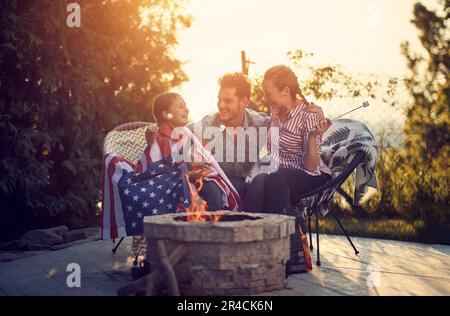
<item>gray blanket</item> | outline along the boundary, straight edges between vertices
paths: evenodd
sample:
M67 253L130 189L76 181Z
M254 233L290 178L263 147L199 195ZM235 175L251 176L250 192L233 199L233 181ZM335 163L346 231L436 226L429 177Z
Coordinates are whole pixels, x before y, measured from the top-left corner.
M333 121L333 126L323 135L322 154L322 158L331 170L333 178L339 175L352 160L358 151L362 151L365 154L362 163L356 168L356 172L354 196L354 205L360 205L366 201L372 194L378 190L378 182L375 176L378 152L378 146L373 135L365 124L359 121L348 119L339 119Z

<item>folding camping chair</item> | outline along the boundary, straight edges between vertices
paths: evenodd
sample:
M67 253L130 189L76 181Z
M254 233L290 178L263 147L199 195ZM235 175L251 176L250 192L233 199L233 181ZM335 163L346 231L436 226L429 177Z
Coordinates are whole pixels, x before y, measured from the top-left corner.
M134 164L138 162L139 158L144 151L147 145L146 132L147 128L151 127L152 129L156 129L156 124L147 122L132 122L130 123L123 124L115 128L106 135L103 145L103 154L106 155L110 153L114 153ZM146 239L142 236L133 236L132 248L135 258L134 265L138 265L138 257L146 254ZM124 239L123 236L111 251L115 253Z
M341 192L347 199L351 199L340 187L356 168L364 159L364 152L359 151L352 160L340 174L323 185L311 191L295 197L291 201L294 209L288 209L289 215L296 216L296 227L300 220L300 211L304 210L304 205L308 205L310 207L306 211L308 219L309 240L310 246L310 250L313 250L312 239L311 218L315 215L316 236L317 258L316 265L321 266L320 256L319 233L319 213L323 208L327 208L333 197L336 191ZM331 207L329 210L334 217L350 243L356 255L360 254L359 253L339 219ZM294 240L294 244L299 244L300 240ZM297 237L299 234L295 234Z

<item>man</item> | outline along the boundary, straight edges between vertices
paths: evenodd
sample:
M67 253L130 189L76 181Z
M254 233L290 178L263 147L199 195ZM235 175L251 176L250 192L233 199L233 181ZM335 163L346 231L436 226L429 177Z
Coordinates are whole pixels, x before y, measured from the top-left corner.
M221 131L222 141L220 142L223 146L220 157L217 155L218 149L214 147L212 151L219 163L219 164L238 192L242 200L245 198L248 183L252 171L259 162L251 158L251 147L259 143L259 133L257 133L256 139L250 139L250 129L269 128L271 123L271 118L264 113L255 111L247 108L250 101L251 93L251 85L246 76L241 73L228 73L219 79L218 108L218 112L204 117L201 121L189 126L195 132L199 125L201 129L203 142L207 142L211 140L205 137L205 130L212 127ZM318 113L323 119L323 113L321 108L316 105L312 104L308 106L307 111ZM238 134L245 136L244 144L240 143ZM238 158L244 156L244 160Z

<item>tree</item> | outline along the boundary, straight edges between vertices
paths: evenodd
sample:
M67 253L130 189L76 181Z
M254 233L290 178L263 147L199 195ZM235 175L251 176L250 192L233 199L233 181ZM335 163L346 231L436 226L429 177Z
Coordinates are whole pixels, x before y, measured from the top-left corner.
M30 227L64 223L73 226L84 226L95 213L101 185L102 141L107 131L120 124L129 121L151 121L150 105L154 96L184 82L187 78L181 68L182 62L173 56L173 49L177 42L177 30L190 26L190 16L186 15L177 1L162 0L78 1L81 8L81 28L69 28L66 24L66 3L62 1L43 0L39 1L13 0L0 2L0 174L0 238L10 238Z
M413 100L412 105L408 108L405 129L405 145L406 153L403 160L406 164L400 167L408 179L416 179L409 188L414 192L412 202L420 207L415 212L422 212L428 220L441 222L450 220L449 195L450 171L449 167L450 145L450 135L449 74L450 61L449 38L450 30L448 25L450 10L450 0L440 0L440 8L433 12L419 2L414 7L414 17L412 22L419 31L419 40L424 50L422 54L412 52L408 42L402 43L402 50L407 60L410 71L410 75L407 81L407 87Z

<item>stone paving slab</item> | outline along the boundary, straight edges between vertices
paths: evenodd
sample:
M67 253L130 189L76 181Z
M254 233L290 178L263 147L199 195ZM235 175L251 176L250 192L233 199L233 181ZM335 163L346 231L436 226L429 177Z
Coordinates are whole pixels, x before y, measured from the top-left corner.
M353 238L354 243L360 251L360 255L356 257L346 238L341 236L321 235L321 267L317 267L313 263L313 271L305 274L291 275L288 279L287 286L284 290L261 294L266 296L357 295L450 295L450 246L422 244L362 238ZM81 295L86 296L115 295L118 288L131 279L130 270L134 259L131 254L131 239L127 238L122 244L115 255L111 251L113 244L107 241L92 241L56 251L47 251L12 261L0 263L0 295ZM69 288L66 284L67 275L66 268L69 263L78 263L81 268L81 288ZM315 264L315 249L311 255Z
M351 238L361 254L357 257L344 236L321 236L320 246L322 267L315 267L316 254L315 249L312 254L313 260L313 271L306 274L300 274L292 275L288 280L288 292L270 293L274 295L392 295L450 295L450 246L438 245L428 245L404 242L363 238Z

